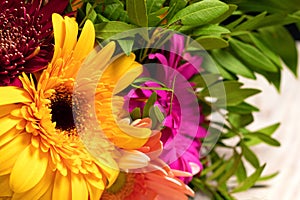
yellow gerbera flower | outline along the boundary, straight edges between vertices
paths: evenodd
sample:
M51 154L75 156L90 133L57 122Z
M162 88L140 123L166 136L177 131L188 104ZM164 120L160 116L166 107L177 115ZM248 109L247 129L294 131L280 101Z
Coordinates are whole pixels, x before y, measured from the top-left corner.
M56 13L52 17L54 30L55 48L53 58L47 69L42 73L36 86L32 78L25 75L21 78L23 88L9 86L0 88L0 196L10 196L23 199L99 199L105 187L113 184L119 173L114 160L114 146L100 134L104 133L117 146L126 149L139 148L144 144L151 133L150 129L134 127L129 125L119 125L120 115L112 105L113 96L141 72L141 66L134 62L134 55L127 57L123 55L110 65L104 73L96 89L95 100L95 107L98 121L102 129L97 138L102 141L96 145L103 159L96 159L90 154L80 139L77 128L86 126L91 105L87 105L84 98L77 98L79 105L85 105L87 110L80 109L75 111L76 123L73 118L72 105L73 89L77 74L84 59L94 46L95 31L92 22L87 21L77 42L78 26L74 19L67 17L63 18ZM103 72L114 51L114 45L113 42L85 62L92 66L101 63ZM133 77L124 78L127 69L133 71ZM119 107L122 103L121 98L115 98ZM123 71L116 73L119 69L121 64ZM115 73L114 78L110 79L111 73ZM119 79L118 84L114 82Z

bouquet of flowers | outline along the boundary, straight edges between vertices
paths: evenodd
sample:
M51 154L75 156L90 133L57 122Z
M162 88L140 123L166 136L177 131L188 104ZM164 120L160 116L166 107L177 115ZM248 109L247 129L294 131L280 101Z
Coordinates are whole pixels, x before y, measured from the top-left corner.
M240 76L254 80L259 73L278 89L283 62L296 76L297 68L297 52L294 40L286 28L288 24L297 27L300 17L300 5L298 1L289 0L282 2L267 0L263 2L244 0L125 0L47 0L18 0L8 1L0 0L0 52L0 199L77 199L82 200L143 199L192 199L198 191L213 199L235 199L234 193L244 191L254 186L256 182L274 177L277 173L261 176L266 164L261 164L257 155L250 149L253 145L264 143L273 146L281 145L272 135L280 124L273 124L259 130L250 130L246 127L253 122L253 113L260 110L256 107L246 102L247 98L261 92L256 88L244 88ZM244 164L249 163L253 168L251 174Z

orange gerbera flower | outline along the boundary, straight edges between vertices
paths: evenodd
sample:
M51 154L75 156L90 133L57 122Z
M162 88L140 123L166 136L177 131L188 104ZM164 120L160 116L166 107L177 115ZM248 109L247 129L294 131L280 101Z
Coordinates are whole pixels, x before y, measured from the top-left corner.
M155 199L160 200L170 199L171 200L183 200L188 199L188 196L193 196L194 192L179 179L175 176L193 176L190 174L185 172L177 171L176 170L172 171L163 161L158 158L162 150L162 144L160 140L161 134L159 131L153 131L151 136L147 142L143 147L138 150L144 153L152 159L149 165L141 169L132 170L128 170L128 172L120 172L118 177L114 184L109 188L105 190L101 198L101 200L153 200ZM133 123L137 126L151 127L151 119L143 119Z

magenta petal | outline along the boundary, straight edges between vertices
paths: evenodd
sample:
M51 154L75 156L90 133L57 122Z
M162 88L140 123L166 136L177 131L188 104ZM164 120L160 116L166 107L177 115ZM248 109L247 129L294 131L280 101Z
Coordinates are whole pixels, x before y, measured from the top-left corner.
M157 58L161 63L162 64L166 66L170 65L169 64L166 58L163 54L157 53L153 54L151 54L149 55L149 59L153 59Z

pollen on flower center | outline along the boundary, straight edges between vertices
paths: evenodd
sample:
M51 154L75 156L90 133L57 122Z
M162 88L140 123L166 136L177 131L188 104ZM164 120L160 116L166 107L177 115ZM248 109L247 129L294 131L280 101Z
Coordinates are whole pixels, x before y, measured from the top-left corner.
M72 92L70 92L67 88L62 86L58 88L54 94L50 97L51 103L49 107L51 110L52 118L52 122L56 122L56 128L61 130L64 131L70 131L75 129L75 124L73 116L72 105Z

